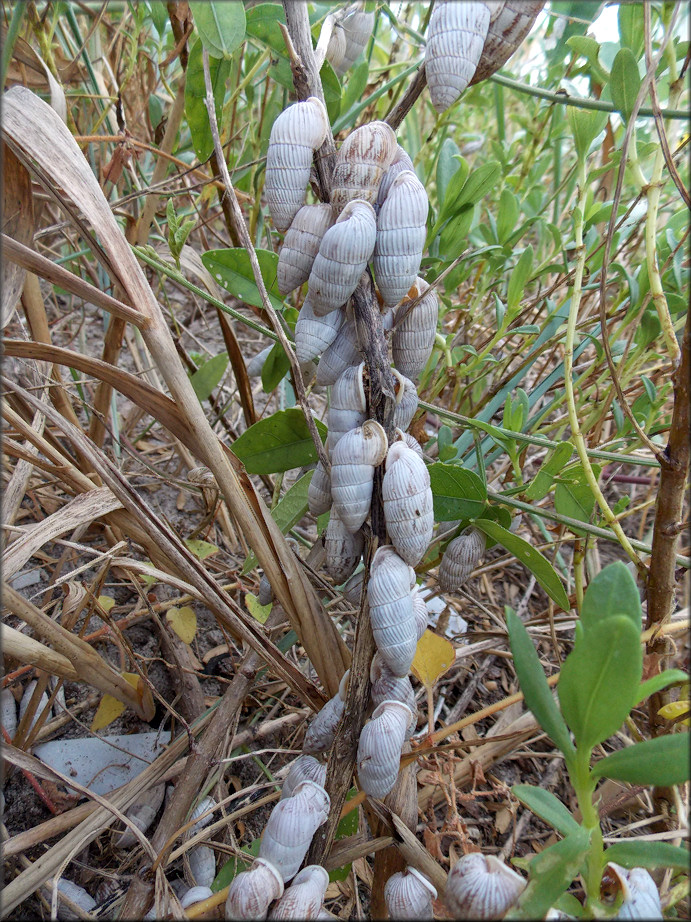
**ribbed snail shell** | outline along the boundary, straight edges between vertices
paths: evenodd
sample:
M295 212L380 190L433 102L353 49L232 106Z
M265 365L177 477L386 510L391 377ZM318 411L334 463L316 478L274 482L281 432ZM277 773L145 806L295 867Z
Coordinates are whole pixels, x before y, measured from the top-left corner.
M410 585L410 568L389 545L378 549L372 561L368 590L370 617L376 646L382 658L395 676L406 676L410 670L417 644L417 632Z
M193 886L180 897L180 904L183 909L185 909L201 901L209 898L213 896L213 892L209 886Z
M401 751L405 739L406 731L413 719L412 710L399 700L385 700L375 708L370 722L363 727L358 744L357 759L357 770L360 786L370 796L382 799L393 787L398 775Z
M455 102L466 88L473 76L481 56L489 25L490 11L488 4L481 2L460 2L456 0L444 0L435 5L430 18L425 59L425 69L432 102L437 112L442 113Z
M434 347L438 320L438 297L435 289L430 289L426 282L418 277L412 285L408 295L395 310L394 325L392 337L392 354L395 367L404 375L415 382L425 366ZM428 293L411 309L407 309L410 302L428 289Z
M259 584L257 595L257 600L260 605L264 606L269 604L273 601L274 595L270 582L266 574L262 574Z
M283 783L281 794L281 800L292 795L296 786L302 781L306 780L310 780L315 782L323 787L326 776L326 764L320 762L312 756L304 753L293 761Z
M13 694L10 688L4 688L0 693L0 722L8 734L11 740L14 737L17 726L17 704Z
M300 310L295 328L295 334L296 355L299 362L304 363L320 356L334 343L345 321L345 313L339 310L331 312L323 316L319 316L314 313L309 292Z
M447 877L447 885L444 899L448 910L457 918L476 920L500 919L516 901L526 885L526 881L495 856L473 853L463 856L454 866Z
M346 16L342 23L342 27L345 33L346 45L342 58L338 65L333 65L339 77L348 71L364 49L372 33L375 19L374 13L356 11Z
M334 508L331 513L326 530L324 543L326 554L325 568L336 584L341 584L354 572L360 562L364 545L364 537L360 529L353 534L347 529Z
M410 449L414 451L423 460L423 451L421 446L415 437L411 433L396 429L397 437L402 439Z
M142 832L146 832L155 818L162 804L165 793L165 783L161 783L150 788L136 801L128 809L126 813L127 818ZM115 841L115 848L130 848L138 843L137 837L128 826Z
M205 887L210 887L216 875L216 862L215 853L213 849L206 845L198 845L188 851L187 858L191 878L191 882L194 886Z
M386 470L382 485L382 500L387 531L400 557L413 567L420 562L432 539L434 522L432 494L428 470L423 460L402 441L396 441L389 449L386 462Z
M312 719L307 728L303 743L303 753L321 753L329 749L332 745L339 722L343 714L345 702L345 691L350 670L348 670L341 679L339 686L339 692L326 702L319 712Z
M286 231L297 213L304 204L314 153L322 144L329 127L328 115L322 102L317 97L310 97L306 101L295 103L284 110L275 121L271 131L267 157L265 179L265 195L272 219L277 230Z
M404 432L407 430L417 409L418 403L418 399L417 390L414 383L394 368L392 372L397 382L395 386L396 394L396 401L394 409L393 425Z
M415 615L418 640L420 639L427 629L428 625L429 612L424 598L416 586L412 594L414 615Z
M465 530L456 538L449 543L442 557L438 572L438 580L440 588L443 592L453 592L462 586L470 576L482 557L486 546L485 534L478 529L472 527Z
M382 205L377 218L377 231L373 259L373 267L376 283L386 305L394 306L407 294L419 271L426 235L426 223L429 205L426 190L413 171L403 170L394 180Z
M330 510L332 502L331 491L331 478L324 468L321 461L318 461L308 488L308 507L311 514L317 516Z
M409 170L415 173L413 162L405 150L398 144L396 153L392 162L384 174L379 189L375 205L375 211L378 211L385 200L393 182L399 174L405 170Z
M384 661L379 653L375 653L370 669L371 691L371 700L375 707L387 700L400 700L410 708L413 718L406 732L405 739L410 738L414 732L416 727L418 710L414 691L409 676L395 676Z
M309 276L308 287L313 310L316 316L322 316L346 304L353 293L365 269L374 249L376 234L376 220L372 206L367 201L355 200L348 203L333 226L326 230Z
M356 366L350 366L341 374L332 387L328 419L328 426L330 447L333 449L344 434L352 429L361 425L366 420L366 400L363 377L364 362Z
M216 800L212 796L207 796L200 801L190 814L189 820L196 820L191 829L191 833L196 833L214 821L213 811L217 804Z
M387 448L386 433L379 423L373 420L367 420L363 425L346 433L334 448L332 458L331 483L333 506L346 528L353 533L361 527L368 515L371 502L373 484L374 468L384 460Z
M252 357L247 364L246 369L249 377L256 377L261 375L263 366L267 358L273 347L273 343L263 349Z
M94 898L88 893L86 889L80 886L71 880L61 877L57 883L57 890L78 906L86 913L91 913L96 908L97 904ZM76 920L80 917L64 903L58 902L58 907L57 918L61 920ZM52 891L52 881L49 881L45 890Z
M332 180L331 202L336 214L342 213L347 204L354 200L363 200L373 205L376 201L382 179L397 153L397 142L392 128L384 122L375 121L356 128L346 139L338 152L335 163Z
M271 862L283 877L284 882L291 880L300 868L315 832L328 818L330 799L324 788L312 781L308 780L299 783L294 790L292 796L281 801L274 807L264 830L259 850L259 856Z
M327 887L329 883L329 875L325 868L319 865L308 865L297 874L277 904L273 908L269 918L273 920L304 920L316 918L322 906Z
M286 233L277 266L277 288L284 297L307 281L324 235L333 222L333 213L330 204L303 205L298 211Z
M325 56L333 68L338 73L338 69L342 63L346 51L347 43L346 34L341 24L335 23L330 37Z
M348 579L342 588L343 595L350 603L357 606L360 603L364 578L364 570L360 570Z
M660 899L656 884L647 870L643 868L637 868L627 869L613 862L608 862L603 879L603 890L608 878L614 880L622 894L623 900L615 917L617 919L663 919Z
M385 884L384 895L389 918L394 920L421 919L434 919L432 900L437 897L436 888L429 882L427 878L414 868L409 865L404 871L393 874Z
M260 857L256 859L249 870L236 875L231 884L225 906L225 920L265 920L269 905L272 901L281 897L284 891L284 883L281 875L271 862Z
M316 381L318 385L333 385L347 367L358 364L361 360L358 344L356 327L352 318L347 317L340 327L332 343L323 353L320 358L317 370ZM323 320L335 315L343 315L342 310L326 316Z
M502 67L513 54L527 36L544 4L544 0L506 0L506 2L490 3L490 21L481 56L469 85L473 85L489 77Z

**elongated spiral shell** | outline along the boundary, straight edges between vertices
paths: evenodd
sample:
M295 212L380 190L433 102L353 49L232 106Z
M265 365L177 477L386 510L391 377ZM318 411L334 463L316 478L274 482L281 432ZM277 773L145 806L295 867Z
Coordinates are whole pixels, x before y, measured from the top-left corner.
M307 281L324 235L333 222L333 214L331 206L327 204L305 205L298 211L286 233L283 245L280 252L277 268L277 286L281 294L285 296Z
M259 856L271 862L283 877L284 882L291 880L299 870L315 832L328 818L330 799L324 788L314 782L307 780L299 783L294 790L292 796L281 801L274 807L264 830L259 851Z
M252 357L246 365L248 377L256 377L261 375L263 366L267 358L273 347L272 344L263 349Z
M394 325L392 337L392 354L395 367L411 380L416 381L424 368L434 347L438 320L438 297L435 289L430 289L426 282L418 277L411 287L407 296L395 310ZM426 291L428 293L410 310L409 303Z
M373 268L377 286L387 306L394 306L407 294L419 271L426 235L426 223L429 204L426 191L414 172L405 169L394 179L377 218L377 232L373 260Z
M417 644L417 632L411 592L410 569L390 545L378 549L373 558L368 586L368 597L371 621L375 643L382 658L395 676L406 676L410 670Z
M481 56L469 85L473 85L489 77L502 67L517 49L527 36L544 4L544 0L507 0L490 4L490 21Z
M161 783L150 788L136 801L128 808L126 815L141 832L146 832L155 818L162 804L165 793L165 784ZM128 848L137 844L137 838L131 828L126 828L115 842L115 848Z
M328 417L330 447L333 449L344 434L354 428L361 425L366 419L366 400L363 375L364 371L364 362L359 365L348 367L339 377L332 387L330 405Z
M274 594L269 580L266 574L262 574L259 585L257 595L257 599L260 605L264 606L270 604L274 598Z
M316 381L318 385L332 385L349 366L356 365L361 361L355 324L352 318L347 317L340 327L334 340L321 356L317 370ZM344 314L340 311L327 315L325 319L334 314Z
M210 887L216 875L216 862L215 853L213 849L206 845L198 845L188 851L187 858L193 886L206 887Z
M322 906L329 880L329 875L325 868L319 865L308 865L299 872L280 900L273 908L269 918L273 920L303 920L316 918Z
M436 110L441 113L451 106L464 91L472 78L481 56L489 25L490 11L488 4L481 2L460 2L456 0L444 0L434 6L430 19L425 59L425 68L432 102Z
M280 873L271 862L260 857L256 859L249 870L236 875L231 884L225 906L225 920L262 920L266 918L269 905L272 901L281 897L284 891L284 882Z
M353 605L358 606L360 602L364 580L364 570L360 570L348 579L342 589L343 594L348 601Z
M82 909L85 913L91 913L96 907L96 902L92 896L83 887L68 879L61 877L57 883L57 890ZM76 912L72 910L64 903L58 902L58 909L57 918L66 922L70 922L79 918ZM52 891L52 880L45 889ZM49 900L53 892L48 892Z
M420 562L431 541L434 523L432 494L429 474L423 460L402 441L397 441L389 448L382 488L383 507L387 530L394 546L402 559L412 566Z
M290 768L283 783L281 794L281 800L292 795L296 787L301 781L310 780L315 782L323 787L326 776L326 764L320 762L312 756L304 753L299 756L291 763Z
M340 23L335 23L329 41L326 52L326 58L337 73L345 55L347 44L347 40L345 31Z
M361 427L351 430L342 437L334 449L332 457L331 483L333 507L347 529L353 533L361 527L367 517L371 502L373 484L374 468L383 461L388 446L385 431L375 420L367 420Z
M314 153L323 143L329 127L328 116L322 102L317 97L310 97L307 101L295 103L284 110L278 117L272 127L267 155L265 182L265 196L275 227L280 231L286 231L304 203Z
M602 882L601 895L603 899L608 902L610 895L609 891L611 882L615 884L614 897L620 891L623 899L615 918L631 920L640 919L663 919L659 893L656 884L647 870L643 868L635 868L627 869L613 862L608 862Z
M373 31L375 17L373 12L355 11L344 18L342 26L346 39L346 46L341 61L337 64L333 64L336 73L340 76L348 71L364 49Z
M370 796L382 799L392 789L398 775L401 751L405 739L406 731L413 718L410 708L398 700L385 700L375 708L370 722L363 727L358 744L357 759L357 771L361 788Z
M295 329L295 335L296 355L299 362L303 363L321 356L335 341L345 321L345 313L340 310L331 312L323 316L315 315L309 292L299 313Z
M516 901L526 885L526 881L494 855L486 856L479 853L472 853L464 856L455 864L448 875L445 902L447 907L454 917L472 920L500 919Z
M424 598L420 592L418 587L415 587L412 594L413 602L413 609L415 614L417 635L419 640L427 629L428 625L429 612Z
M417 390L414 383L394 368L392 371L397 383L395 384L396 400L394 410L393 425L404 432L407 430L417 409L418 403L418 399Z
M313 310L317 316L322 316L346 304L356 287L365 269L374 249L376 234L376 220L372 206L367 201L353 200L345 207L334 225L326 230L309 276L308 288Z
M478 529L470 527L449 543L442 557L438 572L438 578L440 589L444 592L451 592L460 588L470 576L482 557L486 546L485 534Z
M344 710L346 688L349 674L349 669L341 679L339 686L339 692L330 699L326 703L311 721L307 728L303 744L303 752L308 753L317 753L324 752L330 748L333 742L338 725Z
M375 206L375 212L380 209L386 198L393 182L399 174L405 170L415 173L413 162L405 150L398 144L397 149L392 162L384 174L379 189Z
M10 688L6 688L0 691L0 721L11 739L14 737L17 726L17 704Z
M386 883L384 893L389 918L396 920L419 919L434 919L432 900L437 897L436 889L428 879L413 867L409 866L404 871L393 874Z
M346 139L337 154L332 181L331 201L336 214L341 213L349 202L356 200L363 200L373 205L376 201L382 179L397 153L397 145L395 135L390 126L384 122L375 121L356 128Z
M405 738L408 739L414 732L416 727L418 710L414 691L409 676L395 676L384 661L379 653L375 653L370 669L371 691L371 700L375 707L387 700L397 700L402 702L410 708L413 718L406 732Z
M364 545L364 537L360 529L352 534L340 519L336 510L332 510L325 536L326 566L327 573L331 576L336 584L341 584L354 572L360 561Z
M318 461L308 488L308 507L311 514L317 516L329 511L332 503L331 490L331 479L329 474L324 468L321 461Z

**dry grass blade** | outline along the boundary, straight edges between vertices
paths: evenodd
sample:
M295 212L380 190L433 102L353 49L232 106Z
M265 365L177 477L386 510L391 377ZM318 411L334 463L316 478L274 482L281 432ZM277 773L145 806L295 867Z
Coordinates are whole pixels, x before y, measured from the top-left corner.
M54 651L40 642L5 624L0 622L0 633L4 654L20 661L42 669L48 672L73 681L79 679L79 673L67 657Z
M11 150L3 143L2 148L3 180L3 228L18 241L29 243L33 237L34 225L33 200L31 190L31 179L26 169ZM0 329L4 329L11 318L21 295L27 271L17 263L4 260L2 267L1 303L0 312Z

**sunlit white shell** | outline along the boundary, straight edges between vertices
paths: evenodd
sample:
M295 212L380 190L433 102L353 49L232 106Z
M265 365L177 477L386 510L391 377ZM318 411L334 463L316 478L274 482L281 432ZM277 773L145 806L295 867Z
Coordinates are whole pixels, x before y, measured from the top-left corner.
M615 919L663 919L660 898L656 884L647 870L642 867L627 869L613 862L609 862L606 868L605 875L614 878L618 883L623 899Z
M413 171L403 170L394 180L377 217L377 231L373 259L373 266L376 283L386 305L394 306L407 294L419 271L426 235L426 224L428 209L428 198L424 187Z
M371 700L375 707L387 700L400 700L409 707L414 718L411 722L406 732L406 740L414 733L416 727L418 710L414 691L409 676L395 676L384 661L379 653L375 653L370 669L371 691Z
M322 906L329 880L329 873L320 865L308 865L297 874L290 886L285 891L282 897L272 910L269 918L273 920L303 920L316 918Z
M537 16L544 5L544 0L507 0L490 4L490 21L481 56L469 85L472 85L486 79L502 67L513 54L529 33Z
M330 447L333 449L344 434L362 424L366 418L366 400L363 375L364 371L364 362L356 366L350 366L341 374L332 387L328 417L329 437Z
M275 121L272 127L267 155L265 179L265 195L275 227L280 231L286 231L297 213L304 204L314 153L323 143L329 127L328 116L322 102L317 97L310 97L307 101L295 103L284 110Z
M347 367L359 364L361 357L358 345L356 326L352 318L347 318L338 331L336 336L331 344L321 356L317 370L316 381L318 385L331 385L336 381ZM343 314L341 311L326 315L326 319L334 313Z
M402 374L415 381L423 370L434 347L438 320L438 297L435 289L431 289L419 276L413 284L407 296L395 310L394 325L392 337L392 354L395 366ZM428 292L413 309L409 309L410 300L414 299L427 290Z
M295 788L301 781L308 780L312 780L323 787L326 776L326 764L320 762L312 756L307 754L302 754L293 761L283 783L281 794L281 799L291 796Z
M395 386L396 394L396 400L394 411L393 426L405 432L408 428L417 409L418 403L417 389L412 381L400 373L397 369L393 369L393 375L397 382Z
M457 100L471 80L481 56L489 25L490 11L488 4L481 2L460 2L456 0L444 0L435 4L430 18L425 59L425 67L432 103L438 112L443 112Z
M387 448L386 434L380 424L373 420L367 420L363 425L346 433L334 448L332 458L331 483L333 507L348 530L355 533L362 525L368 514L371 502L374 472L374 468L384 460Z
M404 149L398 144L397 149L392 162L384 174L380 186L375 206L375 211L378 211L385 200L393 182L399 174L405 170L415 171L413 163L411 159Z
M444 592L453 592L462 586L470 576L484 554L486 543L486 537L479 529L470 527L449 543L442 557L438 572L438 578L440 589Z
M364 49L373 31L375 16L373 12L355 11L346 16L342 24L346 39L346 46L342 57L338 65L333 65L337 74L342 75L348 71Z
M144 833L150 827L160 808L165 794L165 783L161 783L150 788L136 801L128 808L126 815L139 830ZM114 843L116 848L128 848L134 846L138 840L134 833L129 828L125 829Z
M433 499L428 470L423 460L402 441L396 441L389 449L386 462L386 470L382 485L382 499L387 531L395 548L402 559L413 567L420 562L432 539L434 522Z
M86 890L72 881L61 877L57 883L57 889L86 913L92 912L96 907L96 902ZM68 908L67 905L58 901L58 908L57 915L58 919L70 922L79 918L77 913ZM49 881L47 891L52 891L52 881ZM51 899L50 894L47 899Z
M281 897L284 891L284 883L281 874L270 862L261 858L256 859L249 870L236 875L231 884L225 906L225 920L265 920L269 905L272 901Z
M472 853L464 856L454 865L448 876L444 900L448 910L457 918L475 920L500 919L516 901L526 885L526 881L495 856Z
M340 213L348 203L354 200L363 200L373 205L376 201L382 179L397 153L397 145L394 132L389 125L381 121L375 121L356 128L346 139L337 154L332 180L331 200L335 213Z
M319 316L314 313L309 293L300 310L295 328L295 334L296 355L299 362L303 363L321 356L335 341L345 321L345 313L341 310L332 311L323 316Z
M332 500L331 493L331 481L330 476L324 468L321 461L318 461L308 488L308 507L311 514L317 516L327 512L331 507Z
M437 891L427 878L414 868L409 865L404 871L393 874L386 883L384 893L389 918L393 920L421 919L433 919L434 915L432 902L437 896Z
M299 783L295 788L292 796L278 802L272 811L263 834L258 855L271 862L283 877L284 882L291 880L300 868L315 832L328 818L330 799L324 788L312 781L308 780Z
M324 544L326 553L325 567L327 572L332 578L336 584L341 584L354 572L360 562L364 544L364 537L361 530L352 533L345 526L334 508L331 513L325 534Z
M410 569L390 545L378 549L373 558L368 586L369 611L376 646L382 658L395 676L406 676L410 670L417 644L417 630L411 592Z
M343 60L346 51L347 43L346 34L341 24L335 23L330 37L325 56L336 72L339 73L339 68Z
M370 722L362 728L358 745L357 758L357 769L360 786L370 796L382 799L393 787L398 775L401 751L405 738L407 729L413 719L412 710L399 700L385 700L375 708Z
M365 269L374 249L376 234L376 220L372 206L367 201L355 200L348 203L333 226L328 229L323 237L309 276L308 289L314 313L319 317L346 304L353 293Z
M324 234L333 222L333 214L331 206L327 204L305 205L298 211L286 233L283 245L280 251L277 267L277 286L280 293L285 296L308 280L310 273Z

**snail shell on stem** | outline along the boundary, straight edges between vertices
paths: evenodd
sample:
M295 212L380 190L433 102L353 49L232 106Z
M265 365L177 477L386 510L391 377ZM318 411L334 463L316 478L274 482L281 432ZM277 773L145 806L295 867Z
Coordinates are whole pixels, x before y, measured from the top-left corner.
M346 317L345 321L340 327L332 343L321 356L317 370L316 381L318 385L332 385L349 366L357 365L361 359L358 344L356 327L352 317ZM325 319L332 315L327 314ZM337 314L343 314L340 310Z
M142 833L146 832L155 818L161 806L165 793L165 783L161 783L150 788L127 810L126 815ZM137 844L137 838L130 828L126 828L116 840L114 844L116 848L128 848Z
M405 170L409 170L415 173L413 162L405 150L398 144L397 149L392 162L384 174L380 186L374 210L378 212L385 200L393 182L398 175Z
M345 55L347 44L347 40L345 31L340 23L335 23L330 37L326 51L326 58L338 74L339 68L343 61Z
M443 592L452 592L461 587L468 579L484 554L486 543L486 538L483 532L476 528L471 527L466 529L456 538L451 541L443 554L438 573L438 580L440 588Z
M299 362L304 363L320 356L334 343L345 320L345 313L341 310L333 311L323 316L315 315L309 293L300 310L295 328L296 355Z
M409 565L414 566L420 562L431 541L434 526L433 501L429 474L423 460L402 441L396 441L389 447L382 487L382 499L387 530L398 553Z
M394 427L400 429L404 432L407 430L417 409L418 403L418 399L417 390L413 382L394 368L392 372L396 381L395 388L395 402L393 422Z
M334 448L332 458L331 483L333 506L346 528L352 533L356 532L363 524L369 512L372 495L374 468L384 460L387 448L386 434L382 426L374 420L367 420L363 425L346 433Z
M430 18L425 59L425 68L432 102L437 112L442 113L457 100L466 88L473 76L481 56L489 25L490 11L488 4L481 2L458 2L454 0L444 0L435 5Z
M341 584L354 572L360 561L364 545L364 537L361 530L351 533L340 519L335 508L331 514L325 535L326 569L336 584Z
M364 386L364 362L356 366L349 366L339 377L332 387L328 419L330 447L334 448L340 439L345 433L358 426L362 425L366 418L366 398Z
M328 818L330 799L324 788L312 781L308 780L299 783L295 788L292 796L278 802L272 811L264 831L259 850L259 856L271 862L283 877L284 882L291 880L299 870L315 832Z
M364 49L373 31L375 16L374 12L354 11L345 17L342 23L342 27L345 34L346 42L344 53L338 65L333 64L334 69L339 76L345 74L352 66Z
M426 190L413 171L404 170L394 179L377 217L377 233L373 259L373 267L377 286L384 300L385 305L394 306L407 294L419 271L426 235L426 224L429 204Z
M333 742L338 724L344 711L346 689L350 670L348 670L341 679L339 686L339 692L328 701L315 716L308 725L303 744L303 751L307 753L319 753L328 750Z
M286 889L282 897L274 907L269 918L273 920L300 920L316 918L322 906L329 880L329 875L325 868L319 865L308 865L296 875L290 887Z
M428 626L429 614L426 602L418 587L415 587L412 594L414 615L415 615L418 640L422 637Z
M488 78L503 66L527 36L544 4L544 0L508 0L490 4L490 21L481 56L469 85L473 85Z
M271 862L260 857L255 860L250 869L237 875L232 881L225 906L225 920L265 920L269 905L272 901L281 897L284 891L284 883L281 875Z
M292 795L296 786L302 781L306 780L310 780L315 782L323 787L326 776L326 765L320 762L312 756L307 754L302 754L293 761L283 783L281 794L281 800Z
M409 673L417 645L417 630L412 600L410 572L415 577L414 572L389 545L377 549L372 561L368 590L369 611L375 643L382 658L394 675L405 676Z
M385 700L375 708L370 722L362 728L357 753L357 769L360 786L370 796L382 799L393 787L398 775L401 751L408 727L413 722L413 714L407 705L397 700Z
M356 128L346 139L338 152L335 163L332 181L331 201L336 214L341 213L348 203L356 199L365 201L373 205L376 201L382 179L397 153L397 144L394 132L389 125L381 121L375 121Z
M377 652L374 657L370 668L371 692L371 700L375 707L387 700L399 700L408 706L413 714L413 718L406 732L406 740L414 733L416 727L418 710L414 691L410 679L407 675L400 677L393 674L382 658Z
M425 366L434 347L438 320L438 297L435 289L430 289L426 282L418 277L411 287L407 295L395 309L394 326L392 337L392 353L394 364L401 374L414 381L418 378ZM426 290L427 294L412 308L409 308L410 301L416 299Z
M430 883L428 879L413 867L409 866L404 871L393 874L386 883L384 893L389 918L397 920L412 919L434 919L432 900L437 898L436 888Z
M445 899L446 907L455 917L472 920L500 919L516 901L526 886L526 881L495 856L472 853L464 856L455 864L448 875Z
M286 233L283 245L280 252L277 268L277 288L284 297L307 281L324 235L333 222L333 215L331 206L327 204L305 205L298 211Z
M317 516L329 511L332 503L331 490L331 481L330 474L325 470L321 461L318 461L308 488L308 507L311 514ZM327 441L327 451L328 449L328 439Z

